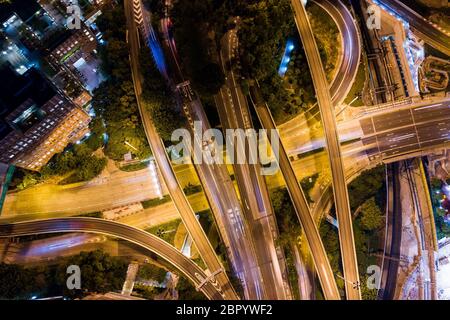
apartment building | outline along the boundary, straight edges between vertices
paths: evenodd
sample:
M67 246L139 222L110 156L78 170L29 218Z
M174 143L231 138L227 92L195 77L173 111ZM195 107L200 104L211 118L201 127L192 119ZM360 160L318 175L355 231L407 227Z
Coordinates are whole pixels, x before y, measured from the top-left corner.
M18 74L7 64L0 69L0 77L8 80L4 83L6 87L0 94L0 162L14 165L31 170L39 171L51 158L55 154L64 150L68 143L74 143L85 136L89 130L88 125L90 121L89 115L53 87L51 83L40 74L36 69L32 68L22 75Z

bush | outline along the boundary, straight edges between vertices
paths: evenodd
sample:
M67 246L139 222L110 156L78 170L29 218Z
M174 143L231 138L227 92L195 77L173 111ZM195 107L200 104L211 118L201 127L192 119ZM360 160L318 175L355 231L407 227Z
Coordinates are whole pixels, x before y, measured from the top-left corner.
M361 211L361 225L364 230L369 231L378 229L384 225L384 220L383 215L380 209L376 203L375 198L371 198L365 202L362 206Z
M180 276L179 280L177 284L176 289L178 292L180 301L181 300L206 300L206 297L200 291L196 291L195 287L185 278Z
M151 264L144 264L139 267L138 275L137 275L139 279L146 280L153 280L159 282L157 283L162 283L166 277L167 271L164 269Z

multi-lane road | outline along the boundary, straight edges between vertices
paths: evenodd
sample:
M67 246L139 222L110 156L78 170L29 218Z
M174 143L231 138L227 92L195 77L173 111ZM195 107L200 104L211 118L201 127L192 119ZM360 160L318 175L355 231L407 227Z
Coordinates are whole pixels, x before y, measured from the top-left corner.
M237 296L219 259L200 224L179 183L168 158L164 145L158 134L150 116L141 103L142 86L139 62L139 34L135 23L132 0L125 0L125 10L127 21L127 27L129 36L128 41L130 49L130 60L134 85L138 104L145 132L162 176L171 197L179 212L186 229L196 245L203 260L208 268L210 273L214 274L224 293L227 299L237 299Z
M193 282L198 287L208 276L205 272L192 261L171 245L154 235L139 229L120 223L94 218L57 218L55 219L40 220L10 224L0 224L0 237L10 237L41 234L52 233L79 232L85 232L102 234L123 239L151 251L161 257L174 266ZM221 300L229 297L221 289L220 285L211 281L206 281L200 288L205 295L210 299L217 300Z
M6 196L2 212L2 215L18 214L31 212L42 213L90 212L100 211L132 203L159 197L158 189L158 183L152 183L152 173L148 168L141 171L129 172L125 172L109 165L107 170L100 176L87 183L80 183L68 185L52 185L48 184L35 186L19 192L11 192ZM163 194L168 193L163 186ZM120 197L111 196L120 194ZM93 193L97 196L92 197Z
M387 158L424 149L435 146L439 146L449 141L448 136L449 128L444 121L449 119L445 115L450 105L443 103L431 105L421 106L404 110L398 110L380 115L372 116L369 119L365 118L360 121L361 126L364 133L363 143L367 147L370 159L375 159L376 155L381 155L382 158ZM345 98L344 92L349 88L344 84L351 83L352 74L351 68L356 63L349 61L345 65L345 59L340 68L345 68L347 72L338 72L336 77L331 86L332 91L337 93L327 100L333 101ZM330 12L337 9L326 0L318 0L319 5L325 8L328 6L326 10ZM422 21L421 30L426 30L428 26L436 31L437 29L432 26L427 22ZM348 283L358 283L349 280L348 274L345 277ZM380 1L383 2L396 3L398 6L398 1ZM348 21L343 24L348 27L350 24ZM182 191L178 183L176 187ZM357 54L358 62L360 54ZM131 58L133 66L133 60L138 60ZM347 289L347 295L349 298L349 293ZM342 25L339 27L342 32ZM338 130L331 130L336 133ZM164 157L166 157L165 150L164 151ZM359 49L360 45L355 46ZM350 49L354 52L355 48ZM445 44L449 44L448 40ZM337 142L337 134L335 134ZM441 46L442 43L436 46Z
M278 163L284 177L288 191L299 220L303 228L308 244L310 248L317 273L326 299L331 300L339 300L340 296L330 264L317 227L312 217L308 203L301 187L300 186L290 161L281 141L279 145ZM250 90L253 103L262 126L266 130L276 130L275 124L268 107L263 100L257 87L251 87ZM268 134L269 140L273 144L272 135Z
M362 141L367 151L368 156L371 161L378 159L382 160L394 159L401 156L417 153L419 154L423 151L447 145L450 141L450 100L447 99L440 102L414 105L407 105L406 107L393 109L373 115L369 115L359 120L363 133Z
M235 273L240 279L244 290L244 294L247 299L267 299L276 295L274 286L266 288L261 272L264 268L259 263L255 247L256 242L251 233L249 223L243 215L243 205L240 201L226 166L215 161L208 163L204 162L203 156L194 154L194 163L209 202L220 232L228 252ZM180 67L179 56L178 58L175 42L170 32L170 17L165 17L162 21L162 28L170 56L170 60L174 71L171 75L171 81L176 84L184 84L185 91L181 90L177 100L184 110L189 121L189 129L193 137L193 142L201 150L205 148L205 144L211 142L204 140L201 135L211 128L209 121L199 98L193 91L186 79ZM214 148L212 143L206 148ZM165 4L170 7L170 0ZM196 121L198 127L193 126Z
M291 3L294 11L296 24L304 47L306 56L311 74L321 115L331 170L336 211L337 218L339 223L339 235L341 251L343 270L345 280L346 294L347 299L352 300L360 300L361 296L359 279L358 266L354 241L353 225L349 202L348 193L336 122L336 118L328 83L326 77L319 52L305 8L302 2L298 0L292 0Z
M233 166L243 205L243 212L254 241L258 263L266 290L267 299L285 300L289 293L284 255L281 249L275 246L275 239L279 236L273 210L264 176L261 175L261 166L257 163L249 163L250 155L244 142L242 146L236 145L234 149L235 155L245 155L244 163L235 162ZM238 76L234 74L231 64L237 54L238 40L236 28L227 32L222 39L220 56L223 70L226 77L226 83L215 97L216 103L223 129L233 129L252 130L253 126L246 98L236 80ZM238 144L238 139L233 143Z

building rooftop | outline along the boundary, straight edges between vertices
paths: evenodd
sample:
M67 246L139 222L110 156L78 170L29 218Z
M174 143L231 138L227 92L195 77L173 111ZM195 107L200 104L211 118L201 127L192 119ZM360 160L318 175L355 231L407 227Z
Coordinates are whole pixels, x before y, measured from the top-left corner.
M0 67L0 79L4 80L2 84L2 89L0 92L0 139L4 138L13 129L8 123L12 122L24 112L28 110L38 109L56 94L56 92L46 78L41 75L36 69L32 68L22 75L17 74L10 65L7 63ZM33 116L18 120L21 122L17 124L17 129L22 130L26 129L30 124L30 122L37 114L33 112Z
M33 17L36 12L41 9L41 7L36 0L13 0L10 2L0 3L0 23L3 23L11 17L14 12L24 21L26 21Z

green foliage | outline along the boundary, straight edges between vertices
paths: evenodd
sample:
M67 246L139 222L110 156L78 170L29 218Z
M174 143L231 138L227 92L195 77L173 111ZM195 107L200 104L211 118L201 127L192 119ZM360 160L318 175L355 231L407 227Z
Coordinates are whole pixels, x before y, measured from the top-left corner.
M16 171L12 182L10 186L13 190L15 186L19 190L23 190L27 188L35 185L41 181L40 176L38 173L29 171L27 170L19 170L21 171Z
M36 293L44 291L49 277L49 272L40 267L32 268L26 268L20 265L0 263L0 277L3 281L0 281L0 299L29 299Z
M171 201L171 199L169 195L165 195L162 199L158 198L147 200L141 202L143 206L144 209L157 206Z
M150 300L154 300L156 296L162 293L165 289L156 287L148 286L137 283L135 283L133 290L133 294L136 294L145 299Z
M162 283L164 280L166 276L167 272L165 269L158 267L152 264L144 264L139 266L139 268L137 276L140 280L153 280L159 282L157 283Z
M371 198L382 193L381 191L385 184L385 168L382 164L372 169L364 171L354 180L349 184L348 188L350 204L352 211L353 211L365 202L366 200Z
M93 150L97 150L103 146L104 138L104 134L106 133L106 129L101 118L95 117L97 118L92 119L89 126L90 127L91 135L85 142L88 147Z
M331 266L334 272L338 272L340 268L341 263L340 258L340 250L338 233L336 229L327 222L324 221L321 225L319 229L322 240L323 238L323 243Z
M316 173L308 177L303 178L300 182L300 184L307 200L310 204L311 203L313 202L310 195L310 191L312 190L320 174Z
M202 189L201 185L194 185L189 182L183 189L183 190L187 197L188 196L194 194L195 194L202 191Z
M175 1L172 13L174 24L174 34L183 64L184 68L192 82L193 87L203 96L210 96L216 94L225 81L223 72L220 66L214 61L212 51L216 46L210 35L216 25L221 23L224 24L223 19L228 15L221 15L221 7L220 2L209 0L193 0L189 1Z
M61 153L54 155L46 165L42 168L40 172L34 172L18 168L15 172L11 184L10 183L11 190L15 189L22 190L37 184L44 182L48 179L55 176L63 176L69 174L71 175L59 183L64 184L84 181L88 181L99 175L105 167L107 162L106 158L93 155L93 151L88 145L88 143L83 143L79 145L72 145L68 146L67 150Z
M450 225L446 222L442 216L439 216L435 217L435 220L437 232L437 238L440 239L444 238L445 237L450 237Z
M379 249L378 247L381 243L378 230L384 225L384 218L380 209L380 203L384 203L383 199L385 182L385 167L381 165L372 169L364 171L361 175L350 183L348 187L349 191L350 204L353 211L361 205L361 213L353 222L353 229L357 258L361 279L363 279L368 266L376 263L376 257L371 255L370 253ZM320 233L332 268L335 273L341 273L341 256L339 242L338 230L325 221L320 226ZM342 288L344 287L344 283L342 283Z
M286 266L288 270L288 278L294 300L300 300L300 295L298 281L298 274L295 265L295 263L292 250L292 245L291 248L287 249L287 247L284 251L285 255Z
M105 293L111 291L120 290L124 282L127 268L127 263L120 258L110 256L99 250L91 252L82 252L77 255L65 258L55 266L24 267L19 265L1 263L0 266L0 299L29 299L33 296L62 295L73 298L80 298L90 293ZM76 265L80 266L81 272L81 283L82 289L78 290L67 290L66 281L68 276L66 272L69 265Z
M99 219L103 218L103 213L101 212L91 212L89 213L88 213L77 215L77 217L84 217L97 218L101 218Z
M107 162L106 158L100 158L92 154L92 150L85 144L82 144L73 146L73 150L69 150L59 154L56 154L42 170L42 175L47 176L56 175L60 175L62 176L67 174L73 172L71 176L61 182L62 184L86 181L90 180L99 175L105 167Z
M185 278L181 276L180 276L179 280L177 284L176 289L178 292L180 301L181 300L206 300L206 298L200 291L196 291L195 287Z
M309 2L307 8L311 24L318 47L322 62L329 82L331 82L334 70L338 61L340 34L336 24L329 14L324 11L319 5Z
M346 104L350 104L355 98L359 98L357 100L353 102L351 106L356 107L365 105L364 104L362 100L362 95L366 80L366 57L362 55L361 59L355 79L355 80L344 102Z
M437 239L441 239L445 237L450 237L450 224L444 220L447 214L446 210L442 206L443 193L440 191L443 183L440 179L432 178L430 182L430 193L434 214L435 223L437 235Z
M87 252L82 252L77 255L69 257L64 263L60 264L57 273L57 280L59 284L63 289L63 295L74 298L82 296L88 293L106 293L112 291L121 290L127 271L127 262L121 258L113 257L106 253L100 250L95 251ZM66 270L69 265L79 265L81 272L81 289L69 290L66 286L67 273Z
M125 165L120 167L120 170L127 172L132 172L141 170L145 169L149 167L149 161L141 161L141 162L129 164Z
M442 180L436 178L432 178L430 182L431 186L432 189L435 190L440 190L442 185Z
M146 109L149 111L154 124L161 138L165 141L171 141L172 132L177 129L184 127L185 125L181 112L166 85L164 80L158 71L153 62L150 51L147 47L142 47L141 50L139 59L142 73L144 79L143 88L142 99Z
M367 285L366 286L367 283L368 275L363 275L360 280L361 284L361 291L362 299L365 300L377 300L378 294L376 289L369 289Z
M383 226L384 220L383 215L380 209L376 203L375 198L371 198L362 205L361 210L361 225L364 230L370 231L378 229Z
M301 229L295 210L291 202L288 192L286 188L278 188L273 190L270 196L279 227L280 235L278 239L279 242L282 246L290 249L290 245L293 243L298 243Z
M107 44L99 49L102 60L102 71L109 76L108 80L103 82L94 92L92 104L97 116L103 120L109 139L105 148L105 152L107 156L115 160L121 160L125 153L130 152L137 157L142 159L147 158L150 154L150 150L141 123L132 80L129 62L129 55L128 48L125 37L125 28L121 27L126 24L122 6L108 7L99 18L97 22L99 27L104 33L104 38ZM98 122L95 128L101 131ZM124 143L126 142L130 143L134 148Z
M244 11L245 15L241 16L242 20L242 24L238 35L240 40L241 52L241 57L244 68L244 73L248 78L261 80L273 78L277 71L284 50L283 45L289 36L293 33L295 26L289 0L264 0L262 1L249 1Z
M173 245L176 232L181 222L181 219L176 219L169 222L160 225L154 226L149 229L146 230L146 231L155 235L162 239L168 243Z

